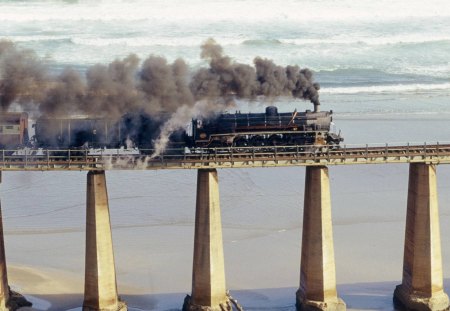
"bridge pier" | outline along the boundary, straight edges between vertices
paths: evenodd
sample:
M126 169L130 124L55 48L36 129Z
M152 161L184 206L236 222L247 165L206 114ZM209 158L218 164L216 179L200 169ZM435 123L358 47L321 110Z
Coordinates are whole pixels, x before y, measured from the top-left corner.
M443 280L441 250L436 177L436 169L435 165L420 163L410 163L405 237L403 271L402 284L397 286L394 292L394 303L410 310L449 310L449 299L443 288Z
M197 190L194 245L193 271L192 278L192 295L186 297L183 307L183 311L217 311L232 310L231 300L226 290L223 247L221 217L219 197L218 178L216 169L199 169L197 179Z
M3 227L3 223L1 207L1 201L0 203L0 311L12 311L25 306L31 306L32 304L25 299L25 297L20 294L10 290L8 283L7 270L5 251L4 240ZM2 180L2 173L0 170L0 184Z
M3 223L1 211L1 204L0 207L0 310L10 310L8 307L8 302L10 298L10 293L7 276L7 271L5 251L4 244L3 227Z
M86 215L86 240L85 285L83 311L127 311L126 304L119 300L117 290L111 228L105 175L105 171L90 171L87 175L87 192Z
M306 170L304 202L304 211L302 240L301 263L300 286L297 292L297 310L318 311L316 310L341 311L346 310L346 304L337 296L334 252L332 226L330 195L328 168L324 166L308 166Z

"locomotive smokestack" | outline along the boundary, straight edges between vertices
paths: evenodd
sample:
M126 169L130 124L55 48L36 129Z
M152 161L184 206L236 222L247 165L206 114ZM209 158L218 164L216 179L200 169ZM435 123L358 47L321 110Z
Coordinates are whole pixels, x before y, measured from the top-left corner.
M320 102L319 101L315 101L314 103L313 101L314 107L314 112L318 112L320 111L320 107L318 106L320 106Z

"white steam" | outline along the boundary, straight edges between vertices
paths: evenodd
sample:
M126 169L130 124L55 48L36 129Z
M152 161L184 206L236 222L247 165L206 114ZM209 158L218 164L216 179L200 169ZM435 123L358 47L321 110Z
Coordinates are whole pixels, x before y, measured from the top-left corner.
M206 100L196 102L193 106L182 105L172 114L170 119L163 124L160 135L154 142L154 147L155 151L151 156L152 159L162 154L166 148L170 140L170 135L174 132L178 130L182 129L194 118L207 118L211 116L214 112L217 112L217 101L213 102ZM221 103L224 108L232 106L236 106L235 105L234 101L226 101Z

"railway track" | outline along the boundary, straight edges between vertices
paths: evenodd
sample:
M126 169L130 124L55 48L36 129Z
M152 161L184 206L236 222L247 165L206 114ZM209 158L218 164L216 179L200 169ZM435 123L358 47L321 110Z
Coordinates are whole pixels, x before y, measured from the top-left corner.
M223 148L184 150L168 150L163 154L156 156L152 156L152 150L125 150L121 149L109 150L100 149L94 150L0 150L0 170L7 171L92 170L110 170L114 169L133 170L225 168L294 166L372 164L424 162L423 163L450 164L450 144L436 144L404 144L376 146L343 146L337 149L316 149L306 146L235 147Z

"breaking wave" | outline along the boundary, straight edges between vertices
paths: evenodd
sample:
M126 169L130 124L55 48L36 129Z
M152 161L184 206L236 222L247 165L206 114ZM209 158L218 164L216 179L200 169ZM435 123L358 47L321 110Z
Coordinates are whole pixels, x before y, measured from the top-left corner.
M347 87L322 87L321 92L323 94L347 94L370 93L415 93L435 91L450 90L450 83L442 83L438 84L410 84L388 85L379 85Z

